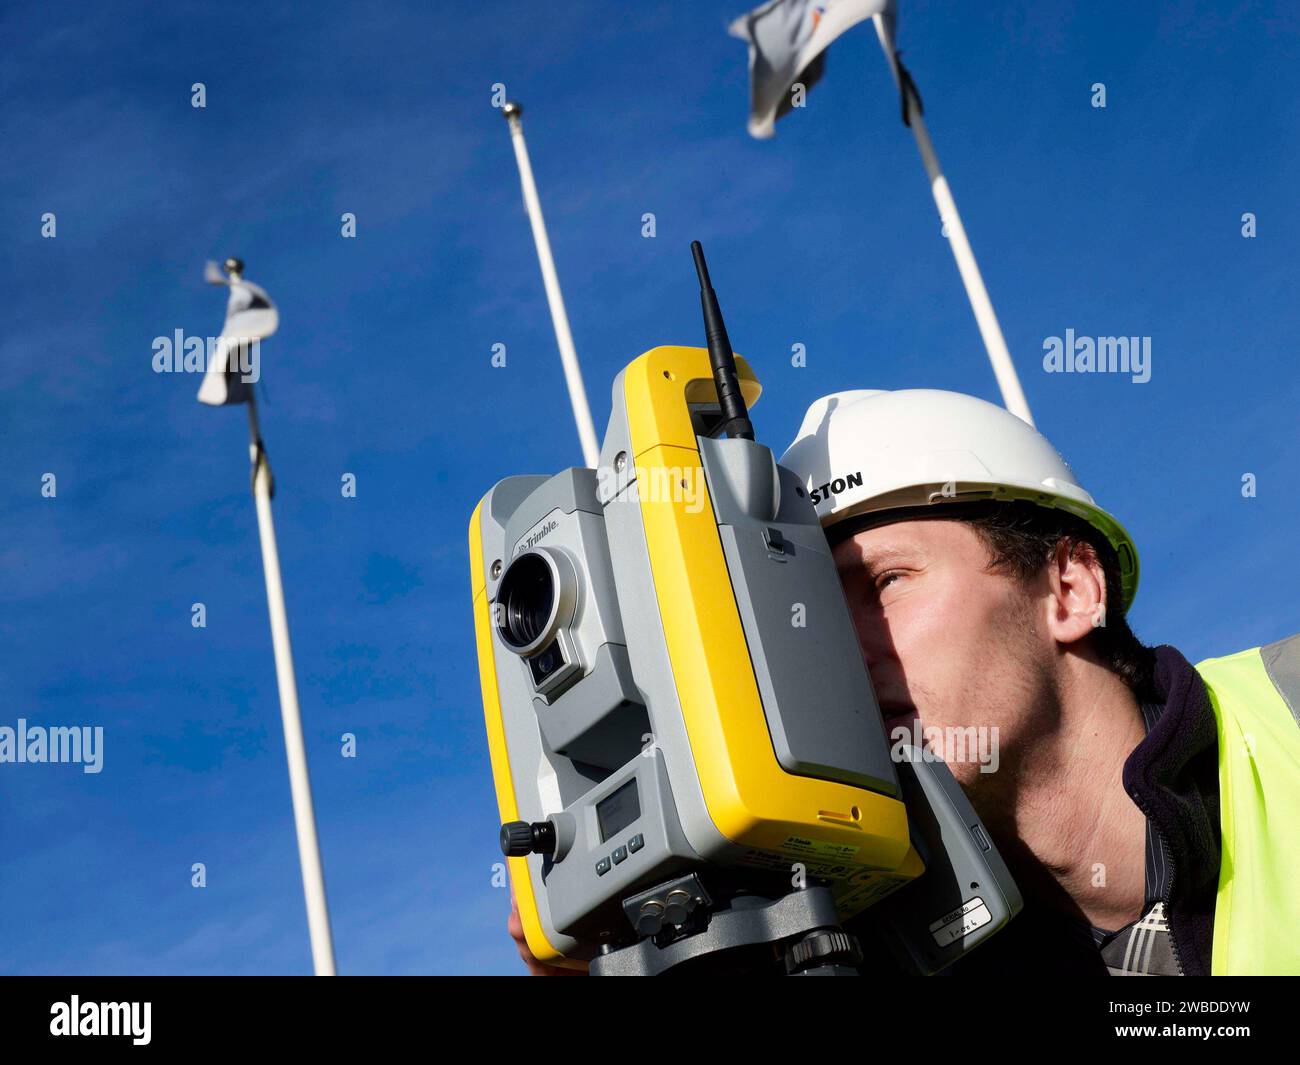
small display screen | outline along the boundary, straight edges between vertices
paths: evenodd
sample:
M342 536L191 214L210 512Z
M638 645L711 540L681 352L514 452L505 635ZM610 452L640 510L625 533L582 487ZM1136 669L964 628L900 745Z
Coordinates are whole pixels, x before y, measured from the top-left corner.
M626 783L596 805L596 810L602 844L624 830L640 816L639 797L635 778Z

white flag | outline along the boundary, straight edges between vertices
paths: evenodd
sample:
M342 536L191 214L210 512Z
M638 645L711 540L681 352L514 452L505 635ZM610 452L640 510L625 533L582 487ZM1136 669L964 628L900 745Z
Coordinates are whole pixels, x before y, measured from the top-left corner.
M198 394L198 401L212 405L224 405L248 402L248 383L244 379L248 365L248 351L253 343L273 334L278 326L278 312L266 293L260 286L238 278L227 279L213 263L208 263L205 275L209 283L229 285L230 290L226 318L212 360L208 366Z
M895 15L893 0L770 0L766 4L737 19L730 27L731 34L748 42L751 82L751 103L748 130L755 138L768 138L774 135L775 120L792 110L792 86L799 82L806 92L822 75L825 49L844 32L860 22L877 15L884 17L891 39Z

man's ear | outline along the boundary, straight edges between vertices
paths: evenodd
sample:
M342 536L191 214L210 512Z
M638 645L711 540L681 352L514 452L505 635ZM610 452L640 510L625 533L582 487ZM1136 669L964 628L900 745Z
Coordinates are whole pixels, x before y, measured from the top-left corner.
M1062 540L1057 546L1047 568L1049 599L1047 606L1048 633L1060 644L1071 644L1085 637L1096 628L1105 624L1106 608L1106 587L1104 570L1094 549L1087 543Z

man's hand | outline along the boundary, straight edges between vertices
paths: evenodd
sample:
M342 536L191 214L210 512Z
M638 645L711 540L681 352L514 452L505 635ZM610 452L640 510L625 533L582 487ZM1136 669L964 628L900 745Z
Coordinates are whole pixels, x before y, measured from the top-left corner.
M516 943L518 951L530 974L536 976L570 976L587 975L586 971L550 965L540 961L533 955L526 941L522 923L512 889L511 896L512 908L508 923L508 931Z

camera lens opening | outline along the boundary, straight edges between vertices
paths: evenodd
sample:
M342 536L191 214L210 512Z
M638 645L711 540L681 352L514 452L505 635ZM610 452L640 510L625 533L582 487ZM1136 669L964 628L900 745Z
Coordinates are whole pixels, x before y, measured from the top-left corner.
M527 649L546 634L554 613L557 593L555 575L549 562L539 554L530 552L521 555L512 562L502 577L496 600L502 605L500 631L503 639L515 650Z

